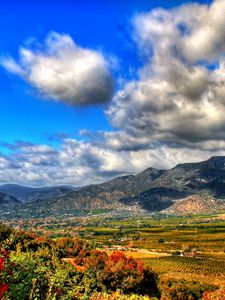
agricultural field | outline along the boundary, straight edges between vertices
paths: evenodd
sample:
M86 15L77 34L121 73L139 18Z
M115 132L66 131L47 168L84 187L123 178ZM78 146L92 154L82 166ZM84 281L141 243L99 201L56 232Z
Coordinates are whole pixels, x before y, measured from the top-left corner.
M224 214L204 215L173 217L167 217L158 214L150 217L134 218L105 217L100 215L83 217L76 217L58 220L51 218L43 219L17 220L13 220L6 222L9 226L19 229L23 229L56 239L59 237L80 237L91 242L95 248L104 250L109 253L119 250L124 252L126 256L130 256L140 259L146 265L150 266L163 279L173 278L177 279L194 280L204 283L209 284L213 282L219 285L225 283L225 223Z
M219 285L225 283L225 261L217 260L206 259L191 257L184 257L173 256L169 257L163 257L151 259L141 259L148 265L163 278L172 278L190 280L195 280L201 282L207 283L209 284L213 282Z

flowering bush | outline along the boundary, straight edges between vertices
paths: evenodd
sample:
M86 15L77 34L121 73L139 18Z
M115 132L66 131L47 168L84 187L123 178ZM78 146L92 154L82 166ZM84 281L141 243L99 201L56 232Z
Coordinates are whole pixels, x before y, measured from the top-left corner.
M5 279L7 274L7 270L5 268L6 260L7 262L9 252L3 249L1 249L0 252L0 299L2 299L4 295L8 290L9 287Z
M115 252L108 256L106 252L93 249L90 243L79 239L69 238L62 238L55 240L20 231L12 231L10 235L5 235L5 239L2 244L2 249L0 253L0 299L8 300L25 299L43 299L47 300L72 299L80 300L85 299L90 299L94 293L116 293L116 290L120 289L122 299L126 299L124 294L132 294L132 293L153 295L158 293L156 278L156 274L148 268L145 268L142 263L133 258L127 258L123 253Z
M208 291L203 293L202 300L225 300L225 286L224 286L219 289L215 291Z

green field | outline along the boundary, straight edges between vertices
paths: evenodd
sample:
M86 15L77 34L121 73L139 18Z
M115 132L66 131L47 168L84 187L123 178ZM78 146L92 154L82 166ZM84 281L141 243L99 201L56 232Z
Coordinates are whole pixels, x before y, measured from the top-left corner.
M204 283L216 283L220 284L225 282L225 223L224 214L215 214L213 215L203 215L176 217L167 217L160 215L150 216L152 217L135 218L103 217L100 215L84 217L74 217L57 220L53 218L22 220L12 220L7 222L10 226L35 232L39 234L55 238L65 236L76 237L78 236L92 242L96 248L105 249L109 252L115 250L125 251L127 256L131 256L141 259L144 263L148 265L162 277L200 281Z

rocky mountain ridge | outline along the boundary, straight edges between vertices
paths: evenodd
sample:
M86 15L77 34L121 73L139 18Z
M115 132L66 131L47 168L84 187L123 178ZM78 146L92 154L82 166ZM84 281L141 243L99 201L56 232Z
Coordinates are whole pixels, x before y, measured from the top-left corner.
M180 201L190 201L190 197L197 195L198 199L193 202L200 207L204 207L203 211L207 205L205 199L221 199L220 203L225 201L225 156L216 156L202 162L180 164L169 170L158 170L153 168L149 168L142 172L136 175L130 175L115 178L105 183L87 186L77 189L69 189L57 192L58 187L52 187L51 193L39 193L37 199L29 203L21 204L16 204L16 209L21 211L23 210L29 213L39 211L41 215L50 210L52 214L72 214L76 211L81 211L106 210L129 211L144 212L148 213L167 210ZM220 210L224 208L222 206L215 201L214 206ZM183 211L189 206L183 205ZM202 206L198 203L205 202ZM179 212L178 208L173 210Z

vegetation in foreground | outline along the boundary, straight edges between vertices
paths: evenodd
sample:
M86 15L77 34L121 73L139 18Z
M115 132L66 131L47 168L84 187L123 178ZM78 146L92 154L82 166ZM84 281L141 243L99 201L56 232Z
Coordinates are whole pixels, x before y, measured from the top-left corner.
M155 218L131 220L126 219L120 220L104 220L100 219L72 220L63 226L53 226L48 219L43 221L42 232L35 227L40 236L30 232L30 225L26 224L29 234L19 229L11 229L7 226L0 225L1 252L0 257L0 299L10 300L23 299L96 299L103 300L152 299L173 300L210 299L223 300L225 292L224 286L225 264L225 255L222 248L224 237L224 219L216 216L200 216L192 218L153 219ZM59 227L61 231L67 228L71 231L75 228L79 228L78 232L82 232L82 240L78 237L68 237L68 231L60 235ZM117 244L123 252L114 251L113 244ZM207 241L211 247L211 252L205 246ZM46 237L46 226L50 237ZM193 246L197 254L192 255ZM145 246L147 251L140 251ZM36 224L34 220L30 224ZM83 226L79 223L83 221Z
M1 225L0 281L0 299L20 299L92 299L98 293L107 293L111 293L120 290L121 294L134 294L153 296L159 296L159 291L157 285L157 276L149 267L144 267L142 263L132 257L128 258L121 252L115 252L109 255L105 252L94 249L91 244L85 241L72 238L62 238L55 240L42 237L38 237L32 234L21 232L17 232Z

